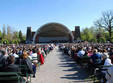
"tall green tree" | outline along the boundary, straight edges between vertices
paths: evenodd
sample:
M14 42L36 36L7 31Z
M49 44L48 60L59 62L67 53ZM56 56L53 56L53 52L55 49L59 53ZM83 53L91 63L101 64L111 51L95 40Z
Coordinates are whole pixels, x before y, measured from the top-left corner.
M2 33L0 29L0 44L2 40Z
M0 29L0 38L2 38L2 33Z
M103 12L101 17L96 21L93 23L99 28L104 28L107 32L108 30L109 36L109 40L111 41L113 30L113 11L110 10L108 11Z
M23 35L20 29L19 34L19 38L21 43L23 40Z
M91 29L87 28L86 28L82 31L81 36L82 40L89 41L93 41L91 40L95 37L94 36Z
M5 24L3 24L3 26L2 30L3 28L2 32L3 30L2 37L3 38L5 39L6 35L6 31Z
M18 43L20 42L19 36L19 32L15 31L13 33L13 41L12 42L17 44Z
M11 42L13 40L12 36L13 38L12 34L12 31L10 26L7 26L7 34L6 39Z
M13 33L13 39L19 39L19 32L15 31Z

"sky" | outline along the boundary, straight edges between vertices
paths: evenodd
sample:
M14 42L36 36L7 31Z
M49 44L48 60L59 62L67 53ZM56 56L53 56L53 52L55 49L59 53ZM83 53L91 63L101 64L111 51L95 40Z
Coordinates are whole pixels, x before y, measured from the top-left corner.
M35 31L42 26L47 23L55 22L60 23L66 26L71 30L74 30L75 25L76 26L80 26L81 29L88 27L90 27L94 25L94 21L95 21L101 16L103 11L109 10L113 10L113 0L0 0L0 29L1 31L4 23L6 26L6 28L8 24L12 29L13 31L17 31L21 30L25 35L28 26L32 27L32 31Z

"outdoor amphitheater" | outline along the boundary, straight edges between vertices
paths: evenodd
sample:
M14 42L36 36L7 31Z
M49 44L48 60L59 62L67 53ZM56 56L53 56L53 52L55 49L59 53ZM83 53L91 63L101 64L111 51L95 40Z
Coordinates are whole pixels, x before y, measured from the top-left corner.
M84 41L80 41L81 37L80 28L79 26L75 26L75 31L71 31L65 26L59 23L47 23L39 28L36 32L32 32L31 27L27 27L26 40L26 44L7 44L5 43L0 45L0 83L104 83L107 81L112 81L112 79L108 78L112 76L113 50L113 44L109 42L107 43L96 43ZM78 41L79 38L79 43ZM113 82L108 82L111 83Z
M0 0L0 83L113 83L113 0Z

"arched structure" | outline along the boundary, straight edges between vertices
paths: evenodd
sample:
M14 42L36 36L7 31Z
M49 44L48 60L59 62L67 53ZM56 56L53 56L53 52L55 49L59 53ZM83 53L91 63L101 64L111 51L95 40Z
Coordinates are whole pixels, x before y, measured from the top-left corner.
M73 34L72 33L67 27L61 24L57 23L49 23L47 24L46 24L39 28L36 32L33 38L33 43L44 42L49 42L58 41L56 42L61 41L59 42L63 41L61 42L68 41L72 42L74 38Z

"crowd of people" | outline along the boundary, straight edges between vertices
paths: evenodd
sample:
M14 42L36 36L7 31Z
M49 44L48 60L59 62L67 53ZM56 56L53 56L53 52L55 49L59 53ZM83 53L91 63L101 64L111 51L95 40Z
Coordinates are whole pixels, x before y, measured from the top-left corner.
M0 48L0 72L21 72L22 78L23 76L22 80L26 81L26 83L28 83L30 80L30 76L34 77L35 78L36 76L36 72L40 65L44 64L45 60L45 58L48 54L48 53L54 49L55 45L53 44L48 44L42 45L44 44L38 45L40 44L30 45L31 44L27 45L28 44L22 45L17 45L13 44L11 45L1 45ZM105 68L106 70L101 72L102 76L105 78L102 83L106 83L105 82L109 83L113 83L113 44L109 43L93 43L83 42L81 43L69 43L59 44L59 46L60 50L71 57L75 60L77 64L81 66L81 68L87 68L90 73L93 74L94 74L95 69L99 67ZM16 81L7 81L10 83L19 83ZM26 73L28 73L28 80L26 77ZM84 62L87 65L83 66ZM1 82L0 80L0 83L4 83L3 82L3 81ZM4 82L5 83L5 80Z
M36 71L39 66L43 64L44 64L44 60L46 56L47 56L50 51L54 49L54 45L53 44L39 45L16 45L12 44L14 45L1 45L0 48L0 72L21 72L22 76L23 76L22 80L26 81L26 83L28 83L30 80L30 76L31 74L34 78L36 75ZM5 83L19 83L16 81L17 82L13 81L8 81ZM26 78L26 74L27 72L29 76L28 75L28 79ZM0 83L1 83L4 82L4 83L6 82L2 80L2 82L0 80Z
M103 68L103 71L101 73L105 79L101 80L104 81L101 83L113 83L113 64L112 66L113 62L113 44L109 43L94 43L82 42L84 43L68 44L62 44L58 47L60 47L60 51L61 50L66 54L73 58L76 62L77 64L81 66L81 68L84 68L82 64L86 63L84 64L87 64L85 66L91 74L94 74L95 69L101 67L102 70ZM105 69L107 70L104 70Z

